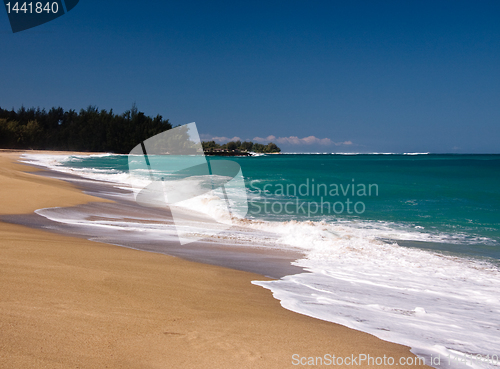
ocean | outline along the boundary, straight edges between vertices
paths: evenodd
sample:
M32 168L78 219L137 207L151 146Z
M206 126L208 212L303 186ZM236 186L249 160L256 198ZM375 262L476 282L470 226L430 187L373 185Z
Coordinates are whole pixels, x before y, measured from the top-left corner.
M246 197L227 188L237 230L230 228L216 234L197 229L199 236L224 242L252 244L256 247L300 251L304 256L294 261L304 272L269 281L253 281L257 285L269 289L286 309L367 332L385 340L410 346L413 353L433 360L434 367L459 368L500 368L500 155L388 154L282 154L230 158L239 164L244 178ZM107 184L121 190L115 195L132 198L127 155L104 154L88 156L24 155L23 161ZM40 209L36 213L58 223L77 223L92 232L92 227L105 227L139 233L142 239L173 239L173 230L151 218L133 222L106 218L61 214L58 209ZM221 211L220 202L212 195L185 201L184 208L216 214ZM168 178L173 172L163 167L156 175ZM136 184L148 184L147 173ZM208 157L211 163L229 158Z

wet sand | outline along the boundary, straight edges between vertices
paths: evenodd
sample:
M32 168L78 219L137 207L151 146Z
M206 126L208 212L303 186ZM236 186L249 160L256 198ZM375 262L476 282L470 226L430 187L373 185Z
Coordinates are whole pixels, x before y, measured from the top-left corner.
M292 355L297 354L301 357L332 355L343 357L362 354L378 357L413 357L407 347L386 342L367 334L285 310L268 290L251 284L251 280L267 280L261 275L222 267L187 261L177 257L125 248L19 225L0 222L0 278L2 289L0 304L0 367L21 368L281 368L292 367ZM40 208L78 206L90 203L111 201L84 194L68 182L24 172L29 167L14 163L18 153L0 152L0 215L27 215Z

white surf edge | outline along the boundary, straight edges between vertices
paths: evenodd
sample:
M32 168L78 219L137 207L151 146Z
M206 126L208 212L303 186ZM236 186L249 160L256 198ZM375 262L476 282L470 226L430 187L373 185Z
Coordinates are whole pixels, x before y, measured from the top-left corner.
M306 258L294 262L309 272L285 277L276 281L253 281L254 284L270 289L285 308L302 314L329 321L372 334L385 340L409 346L415 354L427 357L439 355L448 368L472 367L477 368L499 367L476 360L462 361L470 352L481 356L500 354L499 347L494 338L498 337L500 322L494 315L500 313L499 293L491 287L500 285L500 277L497 269L488 264L463 258L448 257L435 252L406 248L381 242L379 238L385 236L397 236L393 229L372 229L348 224L331 224L319 222L273 222L244 220L244 226L277 234L277 244L306 250ZM78 160L78 156L68 155L50 155L40 158L40 154L28 154L26 162L73 174L85 176L84 170L69 169L60 165L61 160ZM123 173L97 173L91 179L106 180L117 185L123 184ZM448 357L453 365L448 365ZM401 235L406 238L412 235Z

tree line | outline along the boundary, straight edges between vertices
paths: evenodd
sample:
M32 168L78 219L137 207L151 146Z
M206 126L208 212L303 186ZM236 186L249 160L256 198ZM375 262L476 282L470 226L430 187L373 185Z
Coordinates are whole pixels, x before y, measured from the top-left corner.
M271 142L266 145L258 143L254 143L250 141L232 141L225 144L220 145L214 141L208 141L206 142L202 142L202 145L205 152L229 151L230 152L246 152L269 153L276 153L281 152L281 149L275 144Z
M17 110L7 110L0 108L0 148L25 149L41 149L75 151L109 152L126 154L130 152L137 144L150 137L172 128L168 119L163 119L160 114L153 118L139 112L135 105L122 114L116 114L112 111L100 110L94 106L90 106L77 112L73 110L66 111L60 107L48 110L37 108L21 108Z
M139 143L155 135L173 128L168 119L163 119L161 115L150 117L139 111L134 103L131 109L121 114L116 114L111 110L100 110L94 106L90 106L77 112L73 110L66 111L60 107L48 110L37 108L28 108L22 107L16 111L0 108L0 148L9 149L28 149L118 153L127 154ZM220 151L272 153L281 151L273 142L266 145L245 141L230 142L220 145L212 141L202 143L204 151Z

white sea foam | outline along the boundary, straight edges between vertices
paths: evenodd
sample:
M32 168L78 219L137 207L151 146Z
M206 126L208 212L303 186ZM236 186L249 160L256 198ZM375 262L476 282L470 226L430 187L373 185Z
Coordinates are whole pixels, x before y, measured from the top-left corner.
M303 251L305 256L294 263L308 272L289 276L273 281L254 281L253 283L269 289L285 308L307 315L370 333L385 340L411 346L413 352L424 357L441 355L441 367L452 368L468 367L479 368L500 367L469 358L466 365L453 358L449 366L447 357L462 358L466 355L500 356L500 291L500 273L497 267L486 262L444 255L435 252L398 246L397 240L455 243L459 244L492 241L487 239L473 239L463 234L433 233L396 223L384 222L343 220L314 222L310 221L269 222L261 220L233 219L239 227L217 235L195 226L192 231L203 235L208 239L255 244ZM173 235L173 226L107 219L91 220L76 216L72 217L53 209L43 209L39 214L56 221L87 226L110 227L118 231L138 232L152 239L167 239ZM89 169L66 168L60 165L61 160L78 160L77 157L46 156L24 157L30 162L57 170L114 183L118 187L127 187L126 173ZM190 209L216 213L221 202L207 196L186 201L183 207ZM388 243L381 240L395 240Z
M333 226L326 224L290 222L273 227L281 236L278 242L306 249L306 257L294 263L306 269L307 273L288 276L276 281L254 281L253 283L269 289L285 308L307 315L337 323L373 334L385 340L410 346L416 354L423 356L459 357L469 354L492 355L500 351L498 340L500 333L500 274L496 267L488 263L447 256L422 250L384 243L374 234L349 225ZM473 367L493 367L476 362ZM265 229L268 225L264 221L260 226ZM450 367L461 367L456 360L455 364Z

